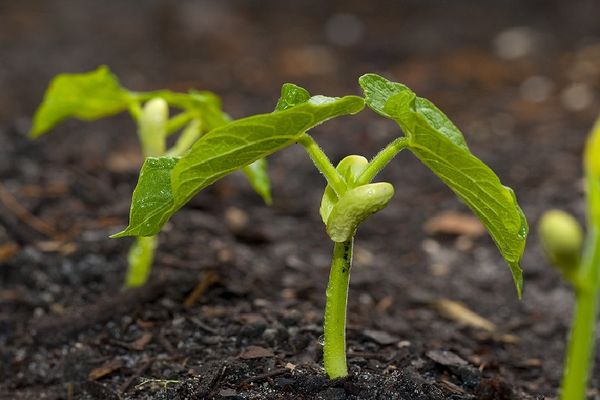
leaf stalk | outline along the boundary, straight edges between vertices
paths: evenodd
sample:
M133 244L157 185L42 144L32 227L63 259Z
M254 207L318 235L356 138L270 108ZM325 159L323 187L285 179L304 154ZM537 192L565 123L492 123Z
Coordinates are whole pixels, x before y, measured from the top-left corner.
M409 143L407 137L399 137L391 142L375 156L373 158L369 163L368 167L363 172L357 181L356 186L364 185L370 183L380 171L384 169L387 165L399 152L408 147Z
M333 165L327 156L312 137L305 132L298 141L305 149L316 167L324 176L330 186L331 186L338 196L342 195L346 192L347 188L345 180Z

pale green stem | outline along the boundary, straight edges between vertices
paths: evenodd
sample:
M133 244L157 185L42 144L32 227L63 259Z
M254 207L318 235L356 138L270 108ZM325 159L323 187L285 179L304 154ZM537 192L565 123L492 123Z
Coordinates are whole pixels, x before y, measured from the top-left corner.
M147 237L136 237L136 240L130 248L128 255L128 269L125 282L125 286L129 288L142 286L146 283L149 277L154 257L155 249L158 244L158 240L157 236L149 236Z
M129 109L130 113L137 123L138 127L138 135L142 146L142 150L144 157L156 157L163 156L166 151L166 129L168 118L168 107L164 102L158 105L154 99L148 101L143 109L137 102L130 105ZM128 269L125 282L125 286L129 288L141 286L145 284L149 277L158 241L157 235L148 237L137 237L130 249L128 255ZM149 103L155 101L155 105Z
M353 237L347 241L343 242L335 242L328 284L326 294L326 305L324 319L324 367L326 372L330 379L334 379L344 377L348 375L348 371L346 361L346 314L350 272L352 263L353 243Z
M593 363L595 351L595 333L597 321L599 288L598 275L600 268L600 235L595 227L591 226L588 235L588 240L582 264L579 269L580 273L575 284L576 296L575 313L572 324L564 367L564 373L561 386L561 400L584 400L589 377L593 368Z
M132 118L135 122L139 124L139 118L141 117L142 109L140 103L136 102L130 102L128 110ZM138 128L139 130L139 126L138 124Z
M168 105L162 98L154 98L145 103L138 121L138 133L142 146L142 150L145 157L159 157L164 155L166 151L166 130L168 118Z
M182 128L195 117L193 115L190 111L185 111L180 113L169 119L166 126L166 135L169 136L175 133Z
M200 120L194 119L188 125L183 131L178 138L176 142L166 153L166 155L171 156L179 156L188 150L189 150L193 143L200 137L202 133Z
M305 148L317 169L324 175L330 187L332 187L338 196L340 196L346 192L347 188L346 182L330 161L326 155L310 135L304 133L297 142Z
M576 293L576 310L572 325L567 352L567 357L565 361L564 374L562 382L561 395L561 400L584 400L589 376L593 368L593 364L595 344L595 334L598 299L598 290L583 290Z
M405 137L400 137L389 143L384 149L383 149L370 161L368 166L359 177L355 185L356 187L370 183L379 172L401 151L408 146L408 139Z

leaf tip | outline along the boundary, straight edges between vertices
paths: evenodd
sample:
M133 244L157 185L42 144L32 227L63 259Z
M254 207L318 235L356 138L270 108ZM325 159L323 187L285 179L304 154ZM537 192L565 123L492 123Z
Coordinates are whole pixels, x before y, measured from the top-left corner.
M27 135L29 139L33 140L36 139L41 136L44 132L43 130L32 128L28 133Z
M510 262L509 264L512 274L514 282L516 287L518 299L520 300L522 299L523 287L523 277L522 270L520 266L518 261L516 262Z
M271 206L273 203L272 196L270 191L267 192L263 194L262 195L263 200L267 206Z
M370 81L377 80L384 80L386 79L377 74L373 73L366 73L359 77L359 83L361 86L369 84Z
M275 111L282 111L290 108L307 101L311 98L310 93L305 89L299 86L292 83L286 83L282 85L280 97L275 108Z
M127 228L122 231L119 232L111 235L109 237L110 239L121 238L130 236L134 236L130 233L129 228L128 226Z

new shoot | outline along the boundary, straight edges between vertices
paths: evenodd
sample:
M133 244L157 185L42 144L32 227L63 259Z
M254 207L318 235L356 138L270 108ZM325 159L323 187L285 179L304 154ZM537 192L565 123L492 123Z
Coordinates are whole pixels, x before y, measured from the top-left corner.
M381 170L404 148L412 153L470 207L486 227L509 266L519 295L522 290L522 273L519 265L528 232L527 223L511 189L502 185L493 171L470 152L462 134L442 112L429 101L419 97L407 87L374 74L366 74L358 80L366 97L348 96L338 97L312 96L304 89L292 84L285 84L274 112L240 119L213 130L199 139L183 157L176 159L165 157L148 157L142 168L137 186L133 194L129 225L124 231L114 236L151 236L157 234L168 219L200 191L229 173L296 143L302 146L327 181L320 207L320 213L328 235L334 244L324 317L324 370L331 379L347 376L345 324L349 281L352 262L354 236L360 224L373 214L386 207L394 196L394 188L391 183L373 181ZM381 116L394 120L405 133L390 143L370 161L359 155L349 155L334 166L308 131L326 120L360 112L366 105Z
M593 368L598 308L598 299L600 292L600 119L598 119L588 139L584 153L584 164L587 207L587 236L584 240L583 231L576 219L568 213L558 210L552 210L545 213L540 220L538 229L542 246L548 259L571 285L575 292L575 309L565 357L560 396L561 400L584 400L589 377Z
M30 136L36 138L50 130L67 118L75 118L90 121L127 111L136 123L138 136L144 157L180 157L189 150L193 143L205 133L230 122L229 116L222 111L220 99L212 93L208 92L191 91L187 93L178 93L165 90L146 92L133 92L122 87L116 76L112 74L105 65L93 71L80 74L60 74L53 79L45 93L44 100L35 113ZM135 287L144 285L147 281L151 270L158 241L157 235L136 238L128 253L128 269L125 281L125 287ZM242 169L254 189L267 203L271 203L270 185L265 160L258 160ZM167 138L179 132L179 136L170 149L167 145ZM180 109L179 113L170 118L169 108Z

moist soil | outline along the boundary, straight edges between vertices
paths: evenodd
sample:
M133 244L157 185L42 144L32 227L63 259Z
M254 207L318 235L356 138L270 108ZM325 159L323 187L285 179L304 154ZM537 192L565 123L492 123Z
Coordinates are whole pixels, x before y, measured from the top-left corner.
M348 308L348 378L329 381L322 370L322 320L331 246L317 212L324 182L300 147L293 146L269 158L275 202L267 208L236 173L199 194L164 227L150 282L142 289L122 289L129 240L109 240L107 236L123 228L141 160L132 123L124 116L93 123L69 121L35 143L27 138L31 115L50 77L62 71L86 71L106 62L132 90L204 88L221 94L227 111L236 117L273 109L281 82L294 81L317 93L336 95L358 93L357 77L370 70L404 82L442 108L464 132L472 150L514 188L532 226L547 208L560 207L583 219L580 153L599 104L600 60L597 19L600 11L594 2L472 2L405 2L376 9L360 2L284 4L280 2L119 2L111 5L90 1L2 2L0 17L1 83L0 112L0 399L553 399L557 396L573 293L543 259L533 231L523 260L525 291L519 302L508 269L490 238L474 225L465 206L408 152L401 153L379 179L394 183L397 193L389 206L362 226L357 234ZM335 162L354 152L370 157L401 132L366 109L360 116L332 121L314 130L314 135ZM355 43L342 43L330 28L342 13L351 32L360 31ZM598 373L591 378L589 398L598 398Z

